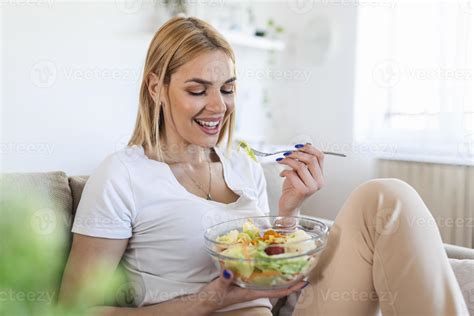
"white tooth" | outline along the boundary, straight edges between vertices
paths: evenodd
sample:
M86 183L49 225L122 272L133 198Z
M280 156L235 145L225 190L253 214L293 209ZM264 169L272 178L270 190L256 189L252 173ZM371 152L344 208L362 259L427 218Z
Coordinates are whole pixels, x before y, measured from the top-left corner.
M218 125L219 121L211 122L209 122L205 121L197 120L200 124L210 127L214 127Z

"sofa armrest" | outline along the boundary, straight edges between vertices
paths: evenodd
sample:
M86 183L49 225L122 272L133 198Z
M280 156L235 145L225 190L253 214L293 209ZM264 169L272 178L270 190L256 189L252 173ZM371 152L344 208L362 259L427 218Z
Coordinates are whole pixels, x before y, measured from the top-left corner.
M449 259L470 260L474 260L474 249L459 246L448 244L444 244L444 247ZM334 223L334 221L332 220L321 218L316 217L302 214L302 216L303 216L320 220L330 227L331 228Z
M449 258L453 259L468 260L474 260L474 249L459 246L448 244L444 244L445 249Z

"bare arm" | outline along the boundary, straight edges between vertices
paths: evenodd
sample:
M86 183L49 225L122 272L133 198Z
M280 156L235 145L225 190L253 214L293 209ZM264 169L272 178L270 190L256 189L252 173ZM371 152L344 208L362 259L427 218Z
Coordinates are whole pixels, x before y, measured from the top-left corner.
M99 306L103 304L103 300L100 295L92 297L85 295L81 295L82 291L87 287L87 277L95 274L99 272L102 280L109 280L112 276L116 268L122 257L128 243L128 239L111 239L92 237L78 234L74 234L72 247L65 270L62 281L59 297L59 304L66 306L70 306L76 304L78 299L87 299L87 302L81 301L80 304L91 307L91 313L102 315L112 315L116 316L125 315L146 315L174 313L174 315L187 314L203 315L206 313L196 300L182 300L170 301L160 304L147 306L140 308L134 308ZM106 267L106 269L101 269L98 267ZM101 293L102 297L106 293Z
M111 239L91 237L78 234L74 234L72 247L64 274L59 296L59 303L65 306L72 305L85 298L87 302L81 301L80 304L90 308L90 314L119 316L126 315L188 315L203 316L208 315L214 311L230 305L265 297L270 298L277 298L286 296L293 292L300 290L306 283L301 282L288 289L269 291L255 291L239 288L231 284L233 276L229 270L227 274L222 273L220 277L204 286L198 293L174 299L158 304L135 308L103 306L103 295L81 295L87 286L87 277L97 272L97 266L106 267L100 270L102 282L110 279L122 257L128 243L128 239Z

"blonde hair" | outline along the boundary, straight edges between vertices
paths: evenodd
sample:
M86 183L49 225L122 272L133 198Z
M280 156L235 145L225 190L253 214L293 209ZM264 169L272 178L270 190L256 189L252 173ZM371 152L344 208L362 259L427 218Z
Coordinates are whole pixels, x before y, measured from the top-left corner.
M160 137L165 130L161 99L155 103L148 90L148 80L151 73L155 73L159 79L159 96L164 86L170 82L171 75L176 72L178 68L202 53L218 50L222 51L233 61L235 74L235 55L230 45L220 33L209 24L202 20L192 17L174 17L161 26L151 41L146 58L140 92L138 113L134 130L128 146L138 145L148 149L155 155L157 160L164 161L162 146ZM217 144L221 144L227 134L227 150L231 151L232 145L233 133L235 125L235 112L232 112L222 127Z

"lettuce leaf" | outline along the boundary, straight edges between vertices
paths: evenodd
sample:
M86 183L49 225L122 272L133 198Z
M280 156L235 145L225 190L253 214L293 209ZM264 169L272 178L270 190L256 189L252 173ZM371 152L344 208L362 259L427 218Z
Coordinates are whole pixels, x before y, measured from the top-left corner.
M299 273L303 270L309 265L308 256L304 256L296 258L285 259L285 257L289 257L294 256L294 253L286 253L277 255L269 256L262 250L258 251L257 258L271 258L274 260L256 260L256 267L262 271L277 271L283 274L288 274L292 275L298 273Z
M236 271L240 274L245 277L249 277L254 270L254 262L251 260L247 261L231 260L224 260L225 267L232 270L232 271ZM222 255L238 259L247 259L244 252L244 246L240 245L233 245L225 250L221 253ZM247 250L248 254L252 259L256 253L256 249L253 247L248 247Z
M254 153L251 149L251 148L248 143L244 141L240 141L239 144L239 148L243 148L244 150L250 158L257 162L257 158Z

